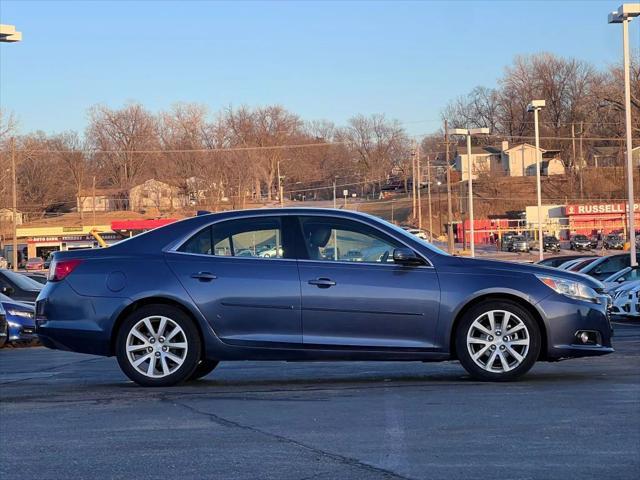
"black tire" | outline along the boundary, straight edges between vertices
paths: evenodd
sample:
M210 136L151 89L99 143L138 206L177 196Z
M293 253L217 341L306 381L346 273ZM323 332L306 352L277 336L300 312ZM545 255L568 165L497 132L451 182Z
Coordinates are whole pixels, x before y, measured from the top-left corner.
M5 336L1 337L0 338L0 348L3 348L7 343L7 337Z
M200 361L196 368L187 381L193 381L197 380L206 376L210 373L218 366L219 362L214 360L205 359Z
M527 310L515 302L508 300L487 300L472 307L466 312L459 323L455 333L456 351L458 358L462 365L473 378L483 381L511 381L520 377L529 371L539 357L541 346L541 334L537 322ZM522 321L528 331L529 347L519 364L513 369L496 373L485 369L476 363L472 357L467 344L467 336L474 321L488 311L507 311ZM487 354L492 353L488 350Z
M159 304L145 306L131 313L122 323L117 333L116 352L118 363L123 372L133 381L142 386L149 387L164 387L176 385L189 379L197 368L201 355L201 339L195 323L185 312L174 306ZM174 371L162 377L150 377L138 371L132 364L127 355L126 349L127 337L135 325L146 317L160 316L167 317L180 327L184 333L183 337L187 344L187 350L182 364Z

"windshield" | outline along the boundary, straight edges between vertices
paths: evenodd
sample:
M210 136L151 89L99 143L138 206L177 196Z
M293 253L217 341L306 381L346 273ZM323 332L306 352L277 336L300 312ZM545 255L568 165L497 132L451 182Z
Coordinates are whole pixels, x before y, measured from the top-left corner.
M574 238L574 240L580 241L584 241L588 239L587 238L585 235L576 235Z
M9 281L13 283L22 290L33 291L37 291L41 290L43 285L32 279L21 274L14 272L10 270L4 270L3 272L6 277Z

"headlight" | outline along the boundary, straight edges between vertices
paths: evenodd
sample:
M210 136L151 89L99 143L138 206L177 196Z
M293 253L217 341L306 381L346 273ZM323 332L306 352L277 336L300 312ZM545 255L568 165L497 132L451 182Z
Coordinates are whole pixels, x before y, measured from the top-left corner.
M597 303L599 302L598 293L592 288L587 285L580 282L561 278L537 275L537 278L549 287L558 293L573 298Z
M13 316L27 318L33 318L33 313L27 311L7 309L7 314Z

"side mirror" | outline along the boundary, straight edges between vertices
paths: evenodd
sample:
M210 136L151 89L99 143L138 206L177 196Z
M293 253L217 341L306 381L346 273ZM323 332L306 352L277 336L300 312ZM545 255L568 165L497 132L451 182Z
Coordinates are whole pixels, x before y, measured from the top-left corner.
M625 282L625 278L624 277L620 277L615 281L618 283L623 283Z
M408 248L396 248L393 252L393 258L394 262L402 265L409 266L416 266L421 265L424 263L422 259L416 255L416 254L412 249Z
M2 286L2 288L0 288L0 292L8 296L10 296L14 293L14 289L10 286Z

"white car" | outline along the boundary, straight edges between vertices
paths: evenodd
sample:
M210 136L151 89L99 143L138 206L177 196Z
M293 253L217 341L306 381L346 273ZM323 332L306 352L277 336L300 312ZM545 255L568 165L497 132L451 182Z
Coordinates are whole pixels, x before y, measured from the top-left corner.
M626 282L612 292L613 304L611 313L614 315L626 317L632 317L636 318L640 317L640 280L635 280L637 281Z
M407 227L403 227L406 231L424 240L428 240L429 236L427 232L423 230L417 228Z
M618 288L623 283L631 281L640 280L640 269L637 265L632 267L627 267L617 272L601 281L605 284L606 291L609 292L614 290Z

